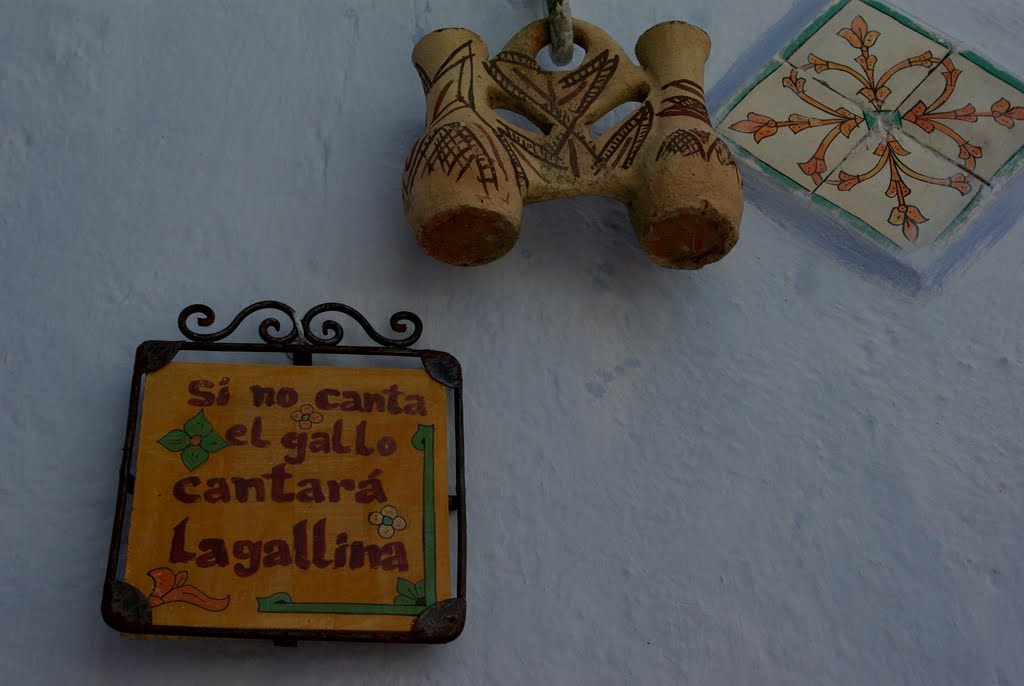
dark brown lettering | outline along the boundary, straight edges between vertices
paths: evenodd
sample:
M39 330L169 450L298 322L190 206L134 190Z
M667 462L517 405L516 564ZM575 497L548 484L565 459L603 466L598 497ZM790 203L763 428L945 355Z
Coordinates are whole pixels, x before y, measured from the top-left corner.
M241 424L237 424L228 428L225 433L225 438L231 445L243 445L247 442L241 439L247 434L247 427Z
M210 503L223 502L231 502L230 489L227 482L224 478L210 478L207 482L208 489L204 492L204 496L205 501Z
M258 448L265 448L270 446L270 442L261 438L262 428L262 417L255 417L253 421L251 433L251 446Z
M401 406L398 403L398 397L400 393L397 384L392 384L389 388L384 391L387 398L387 412L394 415L402 414L403 410Z
M327 483L328 487L329 501L333 503L341 501L341 488L351 492L355 489L355 482L351 479L344 479L342 480L328 480Z
M355 441L356 453L361 456L368 456L373 454L373 449L365 446L367 422L364 420L357 425L356 432L356 437Z
M351 452L351 447L344 444L342 434L345 421L340 419L336 420L332 428L332 448L335 453L344 454Z
M191 381L188 385L188 392L194 396L187 401L189 405L201 407L208 407L213 405L215 401L215 395L211 392L201 389L210 389L214 388L214 384L206 379Z
M265 543L264 548L264 552L265 556L263 562L264 567L283 566L287 566L292 564L292 560L291 551L286 541L279 539L273 539Z
M390 542L381 547L381 569L388 571L408 571L408 561L404 544L400 542Z
M318 479L304 479L298 481L296 485L301 489L297 492L296 497L299 502L312 503L319 503L324 502L325 498L322 488L321 483Z
M300 464L305 461L305 456L308 439L308 435L304 433L294 432L287 432L281 439L281 444L283 448L296 450L294 454L287 454L283 457L284 461L290 464Z
M233 568L236 574L241 577L246 577L251 576L259 570L262 550L262 541L241 540L234 542L233 549L234 556L240 560L248 562L248 566L244 566L241 562L236 563Z
M326 548L326 519L320 519L313 525L313 564L318 568L325 568L331 565L331 562L325 558Z
M190 493L186 490L186 486L197 486L201 483L199 478L194 476L190 476L181 479L176 482L173 488L173 494L176 499L184 503L190 504L200 501L200 496L196 494Z
M288 479L292 478L292 474L285 472L285 464L278 464L271 468L270 472L262 475L264 479L269 479L271 482L271 498L273 502L292 502L295 498L295 494L290 492L285 492L285 483Z
M405 414L414 415L426 416L427 413L425 401L423 397L419 395L408 395L405 400L406 402L404 409Z
M356 494L355 498L356 502L367 503L375 501L380 502L386 502L387 498L382 483L378 477L383 474L382 470L376 469L369 474L366 480L360 481L358 485L360 489Z
M325 432L313 432L310 443L310 452L317 453L331 453L331 437Z
M372 544L366 545L359 541L354 541L351 546L350 558L349 565L351 569L356 569L361 568L364 564L364 557L368 560L371 569L376 569L380 567L380 550L378 546Z
M199 550L203 552L197 559L195 564L200 567L228 566L229 562L228 553L224 540L217 538L202 539L199 543Z
M336 545L334 563L334 568L344 567L346 563L348 538L346 533L339 533L336 538Z
M299 397L297 392L295 389L288 387L283 387L277 391L276 398L277 404L285 408L293 406L297 402Z
M338 390L329 388L319 390L315 397L315 404L318 409L326 411L327 410L339 409L341 407L339 403L334 403L329 399L333 396L338 396L340 395Z
M383 412L386 410L385 398L383 394L365 393L363 397L363 411L366 412L378 411Z
M262 479L258 478L246 479L239 477L232 477L231 480L235 487L235 498L240 502L248 502L250 488L256 493L255 502L264 502L265 498L265 487Z
M274 389L269 387L264 387L257 385L251 385L250 389L253 395L253 407L261 407L265 405L269 407L273 406L275 402L275 398Z
M297 567L304 570L310 568L310 563L308 557L308 536L306 528L307 520L302 520L293 526L293 545L294 561Z
M382 456L388 456L396 452L398 446L394 438L388 436L384 436L377 441L377 451Z
M185 543L185 531L189 518L185 517L179 524L174 527L170 553L169 562L173 564L185 563L194 559L196 554L186 550Z
M347 390L342 392L343 401L340 408L343 411L352 412L350 411L361 412L362 410L361 399L359 394L354 391Z

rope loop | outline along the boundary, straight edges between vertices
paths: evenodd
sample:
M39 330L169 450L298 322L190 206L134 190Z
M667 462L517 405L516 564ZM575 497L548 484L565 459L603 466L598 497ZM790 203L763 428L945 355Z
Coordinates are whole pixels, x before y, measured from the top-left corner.
M560 67L570 63L573 57L574 48L572 14L569 0L548 0L548 20L551 43L551 56L554 63Z

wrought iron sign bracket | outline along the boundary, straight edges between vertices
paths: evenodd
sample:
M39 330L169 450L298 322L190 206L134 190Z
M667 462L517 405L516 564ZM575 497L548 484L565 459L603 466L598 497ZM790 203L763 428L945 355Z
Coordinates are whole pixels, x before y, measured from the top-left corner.
M392 331L405 337L391 338L378 333L361 313L348 305L333 302L316 305L300 317L294 309L280 301L266 300L244 307L224 329L209 331L215 321L214 311L206 305L191 305L181 311L177 324L186 341L147 340L138 345L134 363L117 499L102 601L102 615L108 626L125 633L152 635L270 639L278 646L294 646L300 640L366 641L400 643L443 643L456 639L464 627L466 612L466 497L465 493L462 373L458 359L444 351L412 348L422 335L423 323L415 313L404 311L393 314L389 322ZM182 351L250 354L255 353L280 353L289 355L293 367L311 367L316 355L366 356L384 359L416 358L432 380L443 386L448 403L449 427L453 426L451 446L441 446L445 457L454 452L454 493L448 493L446 501L437 499L437 510L443 507L455 514L457 539L454 593L443 592L433 604L420 596L407 603L423 607L398 613L412 617L410 631L374 628L275 628L266 626L211 626L153 622L154 599L124 580L129 537L136 488L145 377L166 368ZM277 312L263 319L257 328L261 342L225 342L251 314L267 310ZM375 345L341 345L345 332L337 319L342 315L354 320ZM435 526L428 519L424 502L424 529ZM344 609L348 614L359 614L353 609ZM175 584L183 583L180 572Z

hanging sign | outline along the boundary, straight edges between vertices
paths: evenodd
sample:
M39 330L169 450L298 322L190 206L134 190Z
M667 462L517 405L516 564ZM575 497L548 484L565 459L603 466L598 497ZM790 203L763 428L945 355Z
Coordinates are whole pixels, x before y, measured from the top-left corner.
M224 332L197 335L186 326L190 313L205 315L200 324L212 325L213 313L197 305L183 312L178 324L193 342L146 342L138 349L120 494L103 607L107 622L121 631L150 634L261 637L288 644L302 638L442 642L456 638L464 623L464 515L462 486L461 380L457 360L444 352L411 350L422 326L414 315L402 312L392 318L393 329L403 331L402 318L413 322L417 329L406 339L384 339L348 307L329 303L293 319L294 337L271 335L277 320L266 319L260 329L265 344L218 344L254 309L270 307L293 314L281 303L263 302L246 309ZM380 347L340 347L341 327L327 320L322 338L311 333L311 319L330 310L353 315ZM185 351L290 352L292 365L180 361L174 358ZM352 368L333 365L311 366L313 354L420 358L419 368ZM450 535L453 509L458 522L457 590L453 592ZM449 496L449 454L455 458L456 494Z

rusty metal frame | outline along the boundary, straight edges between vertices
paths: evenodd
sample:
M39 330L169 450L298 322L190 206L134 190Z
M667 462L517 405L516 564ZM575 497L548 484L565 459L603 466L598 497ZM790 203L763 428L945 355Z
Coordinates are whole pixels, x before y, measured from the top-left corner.
M136 350L118 492L101 607L104 620L111 628L128 634L268 639L281 646L295 646L299 640L322 640L401 643L446 643L458 637L464 628L466 613L466 507L464 465L464 439L461 366L456 358L447 352L412 348L422 334L422 320L408 310L393 314L388 324L398 334L413 330L402 338L389 338L376 331L359 311L340 303L323 303L312 308L300 318L295 310L282 302L267 300L246 307L222 330L204 333L190 328L189 319L198 315L197 326L210 328L216 320L213 310L205 305L192 305L181 311L177 327L188 341L143 341ZM455 450L455 494L449 494L448 510L456 512L458 541L455 597L437 602L418 615L411 632L258 629L195 627L153 624L149 601L143 593L119 577L128 498L134 493L134 467L143 375L159 370L182 351L288 354L294 366L312 366L314 355L357 355L398 358L418 358L428 375L447 388L453 403ZM262 343L222 343L251 315L259 310L274 310L290 318L291 328L287 330L275 316L266 317L258 326ZM342 314L356 321L376 346L340 345L345 331L335 319L323 318L318 334L312 324L316 317Z

